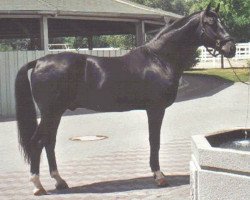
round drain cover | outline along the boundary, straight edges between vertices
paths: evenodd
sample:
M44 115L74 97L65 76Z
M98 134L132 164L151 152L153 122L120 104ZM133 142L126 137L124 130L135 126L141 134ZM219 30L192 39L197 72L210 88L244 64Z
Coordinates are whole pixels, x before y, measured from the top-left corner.
M70 140L75 141L93 141L106 139L109 137L105 136L97 135L95 136L78 136L70 138Z

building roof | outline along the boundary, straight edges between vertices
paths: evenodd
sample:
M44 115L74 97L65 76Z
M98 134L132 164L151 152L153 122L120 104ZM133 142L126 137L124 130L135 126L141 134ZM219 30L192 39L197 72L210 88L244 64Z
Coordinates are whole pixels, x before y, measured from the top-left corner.
M0 14L43 14L66 15L77 15L98 16L102 16L119 17L119 16L123 17L144 18L148 18L157 19L164 17L168 17L176 19L182 16L173 13L164 11L159 9L155 9L151 8L125 0L2 0L0 10Z
M49 37L83 36L94 35L130 34L135 34L135 24L141 20L145 21L145 28L146 32L152 31L161 27L166 24L166 19L171 22L183 16L168 12L159 9L155 9L138 4L125 0L0 0L0 39L17 38L39 38L40 34L40 22L41 16L46 16L48 19L48 27Z

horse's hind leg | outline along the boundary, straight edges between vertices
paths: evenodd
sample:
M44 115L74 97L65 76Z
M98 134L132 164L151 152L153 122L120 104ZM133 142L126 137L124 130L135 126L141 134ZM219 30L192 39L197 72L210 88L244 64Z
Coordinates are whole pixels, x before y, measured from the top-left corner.
M56 135L58 126L60 122L61 116L59 116L55 118L50 122L52 123L49 131L51 132L51 136L50 141L49 143L45 145L46 152L48 160L49 168L51 177L55 179L56 181L56 187L58 190L63 189L67 189L68 187L67 183L61 177L57 169L56 157L55 156L55 150L54 152L56 141Z
M32 148L31 165L31 174L30 181L33 182L33 183L35 187L33 191L34 195L42 195L46 194L46 192L42 185L40 181L39 174L40 157L42 150L42 148L40 147L36 147Z
M38 137L37 136L44 134L44 133L46 130L46 119L42 117L41 120L40 124L39 124L35 133L32 139L31 140L31 149L32 153L31 157L30 168L31 176L30 181L33 182L33 183L35 187L33 191L34 195L45 195L46 193L46 192L42 185L40 181L39 175L40 171L40 158L43 147L40 143L40 141Z

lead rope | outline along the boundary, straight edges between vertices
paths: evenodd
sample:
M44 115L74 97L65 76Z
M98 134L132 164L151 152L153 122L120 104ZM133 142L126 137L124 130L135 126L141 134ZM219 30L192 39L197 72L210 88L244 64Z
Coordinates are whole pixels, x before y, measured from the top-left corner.
M248 136L247 128L249 117L249 113L250 97L250 83L249 85L250 79L250 72L249 70L248 83L241 80L237 74L234 70L234 69L229 59L227 57L228 64L229 62L230 67L239 81L244 84L248 86L248 90L247 103L247 107L246 116L245 125L244 136L246 140Z
M232 70L235 76L237 77L238 81L246 85L250 85L250 84L246 82L241 80L235 71L229 59L227 57L228 64L229 62L230 67ZM249 78L248 82L250 82L250 76L249 74Z
M244 136L246 140L248 136L247 128L249 116L249 110L250 96L250 87L248 83L248 91L247 106L247 111L245 125L245 127ZM249 81L250 79L250 72L249 74Z
M250 83L249 85L250 79L250 72L249 70L248 82L247 86L248 84L248 90L247 105L247 112L245 124L245 129L244 133L245 141L248 137L247 127L248 123L249 115L249 111L250 97Z

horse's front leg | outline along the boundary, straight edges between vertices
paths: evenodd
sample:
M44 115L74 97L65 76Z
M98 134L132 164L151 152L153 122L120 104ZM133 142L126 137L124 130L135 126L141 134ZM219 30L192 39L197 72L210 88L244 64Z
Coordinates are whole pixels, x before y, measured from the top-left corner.
M152 108L147 110L148 119L149 131L150 152L150 166L152 171L154 175L155 180L158 186L166 186L167 184L167 180L166 182L165 177L163 174L160 170L159 159L160 139L160 134L162 122L164 116L165 110L164 108Z

